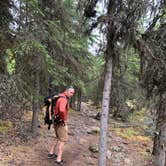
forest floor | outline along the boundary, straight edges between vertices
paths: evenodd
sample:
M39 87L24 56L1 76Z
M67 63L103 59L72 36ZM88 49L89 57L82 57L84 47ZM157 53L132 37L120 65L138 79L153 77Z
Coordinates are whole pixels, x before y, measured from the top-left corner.
M93 118L97 112L92 108L83 103L81 112L70 112L69 118L70 120L68 124L69 128L69 140L66 145L63 156L64 160L66 161L65 166L88 166L92 165L97 166L99 153L98 152L99 134L98 130L100 125L99 121ZM153 166L152 161L151 151L152 147L152 142L150 138L140 134L134 130L129 130L129 128L124 127L125 125L121 123L109 119L109 126L107 144L108 149L107 152L107 166ZM54 136L54 129L47 130L47 126L42 125L38 130L38 137L35 139L32 137L27 136L26 132L22 131L22 140L21 140L10 133L8 138L2 138L0 142L0 166L54 166L54 159L47 159L47 156L50 142L55 139ZM29 120L29 124L27 121L27 126L31 125Z

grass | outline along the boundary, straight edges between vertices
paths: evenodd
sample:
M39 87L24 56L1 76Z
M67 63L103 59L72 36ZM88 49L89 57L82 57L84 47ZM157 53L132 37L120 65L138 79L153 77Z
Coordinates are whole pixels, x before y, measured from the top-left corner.
M71 113L75 112L75 110L71 108L70 109L68 112Z
M126 139L130 139L138 135L139 134L138 131L137 131L132 128L116 128L115 130L118 135Z
M128 119L130 123L137 123L141 125L136 127L120 128L115 128L116 133L123 138L127 139L128 140L132 141L136 140L142 142L151 142L151 138L143 135L144 131L147 127L148 126L143 123L144 121L145 116L146 118L146 112L145 108L142 108L142 109L138 111L138 110L133 112L129 117L129 119ZM129 107L135 107L135 104L133 103L129 103L127 104L131 106Z
M132 122L143 122L146 115L146 111L143 107L140 111L136 111L132 113L129 117L129 121Z
M135 128L131 127L129 128L115 128L115 130L118 136L119 136L125 139L132 141L137 140L137 141L146 142L151 142L151 139L150 138L146 136L142 136L140 130L139 132L138 128Z
M13 123L11 121L7 120L0 120L0 133L5 133L12 129L13 127Z
M27 112L24 117L25 120L27 121L31 121L32 119L32 117L33 111L27 111ZM40 111L39 114L40 116Z

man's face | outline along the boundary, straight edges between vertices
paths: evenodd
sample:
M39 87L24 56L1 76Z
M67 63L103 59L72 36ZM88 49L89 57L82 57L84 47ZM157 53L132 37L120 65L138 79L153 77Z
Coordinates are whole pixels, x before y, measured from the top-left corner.
M73 90L75 89L68 89L67 92L67 97L72 97L73 96L75 91Z

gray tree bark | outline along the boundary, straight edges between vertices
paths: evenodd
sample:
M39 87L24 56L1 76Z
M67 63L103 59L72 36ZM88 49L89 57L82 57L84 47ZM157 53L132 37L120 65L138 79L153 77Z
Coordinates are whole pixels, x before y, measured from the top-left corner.
M81 98L82 94L80 89L79 88L77 95L77 111L80 111L81 109Z
M34 92L35 92L33 98L33 109L32 124L31 129L34 137L35 135L36 137L37 131L38 119L39 105L39 101L40 85L40 74L39 59L39 54L36 59L37 59L36 62L36 76L34 88L35 89Z
M4 53L5 52L1 50L0 57L0 74L7 74L7 70L6 59Z
M10 12L11 2L10 0L1 0L0 3L0 74L8 74L7 70L6 53L5 54L6 48L10 47L8 48L10 48L11 40L11 36L9 32L10 31L9 26L9 25L12 20L12 16Z
M100 135L99 152L100 152L99 159L99 166L104 166L106 165L107 147L107 137L108 119L109 107L110 95L111 89L112 71L112 56L110 56L107 58L106 65L104 84L103 96L102 103L102 111L101 115L100 130Z
M157 123L156 127L157 135L155 137L154 142L154 146L153 153L155 156L155 166L166 166L166 102L165 104L166 98L166 93L162 95L160 95L159 106L159 107L157 111Z

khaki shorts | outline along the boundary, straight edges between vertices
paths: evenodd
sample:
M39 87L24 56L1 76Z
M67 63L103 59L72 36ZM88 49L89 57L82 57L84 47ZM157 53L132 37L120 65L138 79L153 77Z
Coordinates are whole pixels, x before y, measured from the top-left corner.
M54 125L55 132L56 136L57 139L62 142L66 142L68 139L68 128L67 123L65 126L61 125Z

